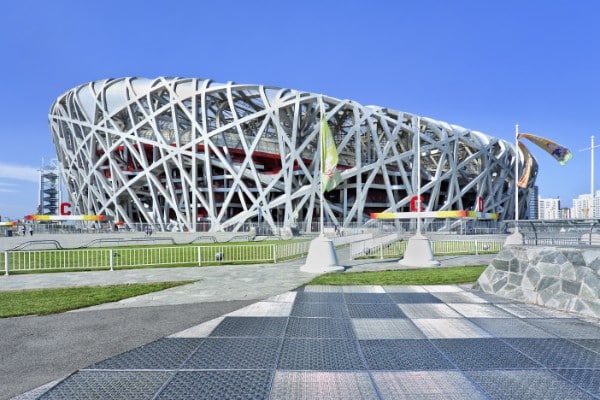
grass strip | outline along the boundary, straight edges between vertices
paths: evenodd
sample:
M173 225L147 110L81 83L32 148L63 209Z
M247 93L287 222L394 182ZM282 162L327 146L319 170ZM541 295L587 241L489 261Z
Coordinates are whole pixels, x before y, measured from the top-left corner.
M306 285L424 285L457 284L475 282L487 266L465 266L463 267L432 268L401 270L394 270L348 273L332 273L318 276Z
M15 291L0 291L0 318L4 318L31 315L47 315L120 300L195 282L191 281L172 281L152 283L133 284L102 286L93 286L47 289L35 289Z

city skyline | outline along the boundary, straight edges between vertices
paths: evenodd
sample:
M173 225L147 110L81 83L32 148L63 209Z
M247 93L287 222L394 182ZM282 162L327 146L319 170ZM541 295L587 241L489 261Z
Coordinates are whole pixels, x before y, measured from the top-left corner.
M272 1L250 4L235 2L227 6L181 1L166 6L157 2L103 2L101 6L64 0L46 4L29 0L5 6L0 27L0 41L6 58L0 77L0 132L4 149L0 156L0 216L18 219L36 211L41 162L56 157L46 117L53 101L68 89L91 80L132 76L179 76L285 87L415 113L513 142L516 123L522 132L543 136L569 148L574 158L563 167L538 148L528 146L540 165L537 183L542 198L559 198L564 206L571 206L572 199L590 191L590 151L579 151L589 147L592 134L600 143L600 130L594 118L600 104L595 95L600 87L600 77L594 72L600 58L595 41L600 31L594 19L600 6L591 0L578 2L508 1L493 5L474 1L372 2L304 2L303 7Z

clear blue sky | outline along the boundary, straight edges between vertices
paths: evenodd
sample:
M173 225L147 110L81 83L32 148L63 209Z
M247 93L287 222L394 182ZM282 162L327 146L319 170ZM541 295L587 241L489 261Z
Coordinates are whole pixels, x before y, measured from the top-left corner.
M590 190L590 151L578 151L589 146L591 134L600 141L600 2L592 0L508 0L314 1L141 1L22 0L4 3L0 15L0 216L15 218L34 212L37 206L38 172L43 160L56 157L47 123L48 109L56 97L76 85L98 79L129 76L171 76L209 78L216 81L261 84L298 89L419 114L513 141L517 122L521 131L548 137L570 148L575 157L564 167L537 148L530 147L541 166L538 181L541 197L560 197L563 206L571 206L571 199Z

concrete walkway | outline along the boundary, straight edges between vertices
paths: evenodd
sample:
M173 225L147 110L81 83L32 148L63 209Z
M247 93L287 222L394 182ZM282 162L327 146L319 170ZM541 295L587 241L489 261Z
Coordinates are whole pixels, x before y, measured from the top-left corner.
M598 321L509 301L470 290L465 286L413 287L302 287L315 276L300 271L301 260L284 264L157 269L6 276L0 278L0 290L175 280L201 280L195 283L131 299L52 316L0 319L3 344L0 348L0 374L1 400L21 394L17 399L50 398L280 398L466 398L600 398L600 389L593 383L600 379L600 325ZM345 261L346 273L372 270L401 269L397 260ZM492 256L441 257L441 267L488 264Z

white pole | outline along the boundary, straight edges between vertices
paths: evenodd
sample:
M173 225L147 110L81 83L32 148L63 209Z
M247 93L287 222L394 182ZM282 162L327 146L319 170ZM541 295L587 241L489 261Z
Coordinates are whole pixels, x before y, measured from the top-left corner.
M518 174L519 154L518 139L518 135L519 129L517 123L515 126L515 232L518 232L519 211L518 202L518 182L519 178Z
M420 216L421 206L421 175L420 171L421 167L420 162L421 155L420 148L420 118L421 117L417 116L416 123L416 135L415 133L417 143L416 146L417 152L416 150L417 180L417 203L416 201L417 207L417 234L421 235L421 220Z
M321 198L320 205L320 236L324 236L324 198L323 181L322 172L324 167L323 163L324 161L323 157L324 153L323 145L322 132L322 123L320 119L319 124L319 135L320 157L320 170L318 171L320 183L320 194ZM323 99L321 95L321 117L324 118L325 114L325 109Z
M594 137L592 134L591 139L591 148L590 146L591 154L591 173L590 188L592 199L592 203L595 196L594 189Z

